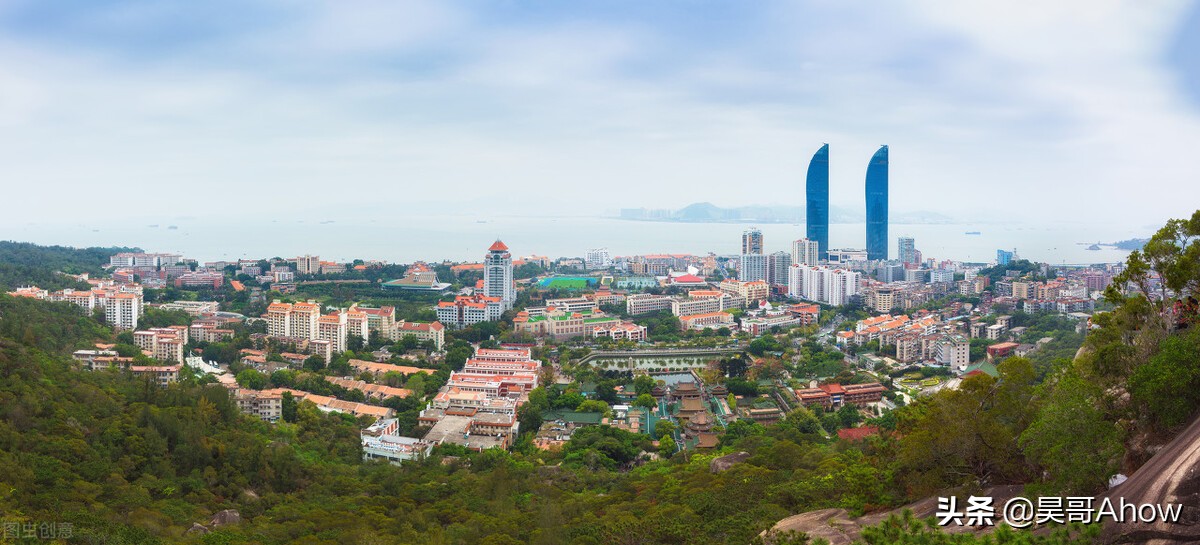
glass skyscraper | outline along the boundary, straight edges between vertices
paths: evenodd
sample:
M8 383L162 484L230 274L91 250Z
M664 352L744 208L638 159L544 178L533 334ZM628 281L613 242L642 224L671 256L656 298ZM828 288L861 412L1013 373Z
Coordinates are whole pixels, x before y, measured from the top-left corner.
M806 238L818 242L819 259L823 260L827 258L828 246L829 218L829 169L828 144L824 144L813 156L808 167L806 182Z
M888 260L888 145L883 145L871 158L866 175L866 242L867 256L869 260Z

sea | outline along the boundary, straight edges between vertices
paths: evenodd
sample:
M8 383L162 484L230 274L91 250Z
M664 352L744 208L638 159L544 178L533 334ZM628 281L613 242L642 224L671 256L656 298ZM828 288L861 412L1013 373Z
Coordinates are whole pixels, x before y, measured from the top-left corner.
M418 260L478 261L496 238L504 241L516 257L535 255L552 257L583 256L589 248L608 248L612 256L660 253L733 255L740 252L741 233L753 225L763 232L766 252L790 251L791 241L805 236L804 224L690 223L637 221L595 216L500 216L404 215L329 220L288 218L217 221L196 218L110 222L0 224L0 239L81 247L94 246L130 246L156 252L175 252L202 261L318 255L323 259L345 262L358 259L406 263ZM1129 252L1106 246L1090 249L1093 245L1152 235L1153 227L1125 227L1101 222L1050 222L1036 225L1015 223L893 224L889 226L890 256L895 258L898 236L912 236L923 257L985 263L995 260L997 249L1015 250L1019 257L1054 264L1095 264L1123 262ZM865 248L865 224L831 224L830 248Z

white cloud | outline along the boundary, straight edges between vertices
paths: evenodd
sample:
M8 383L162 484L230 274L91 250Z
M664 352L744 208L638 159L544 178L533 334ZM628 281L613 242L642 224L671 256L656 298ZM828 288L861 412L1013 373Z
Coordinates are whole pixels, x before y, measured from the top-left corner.
M285 15L204 36L158 56L151 45L61 42L43 36L9 35L0 48L0 175L30 207L12 211L16 222L44 218L52 209L77 217L104 213L88 201L64 202L49 197L119 186L135 205L153 209L185 202L198 213L260 214L318 205L352 206L368 195L419 201L520 194L519 206L597 212L621 206L679 206L700 199L724 204L801 203L806 162L822 141L831 143L834 202L859 205L866 162L879 143L892 145L893 207L966 215L971 208L994 205L1036 219L1068 213L1083 218L1126 213L1139 224L1185 213L1200 197L1191 181L1190 143L1200 141L1200 125L1174 89L1159 54L1182 5L1075 4L914 2L903 8L870 4L817 3L771 5L727 36L700 35L672 22L576 18L496 23L484 12L444 2L399 3L268 4ZM130 8L89 23L134 29L173 18L171 11ZM1167 203L1153 192L1134 190L1149 183L1174 197Z

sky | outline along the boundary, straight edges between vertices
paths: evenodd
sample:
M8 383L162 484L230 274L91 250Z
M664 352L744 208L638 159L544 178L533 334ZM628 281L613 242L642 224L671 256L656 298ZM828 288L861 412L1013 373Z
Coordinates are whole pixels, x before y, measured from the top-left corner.
M1200 142L1200 4L1193 2L947 2L623 0L545 1L186 1L144 2L0 0L0 181L6 205L0 225L21 223L170 214L211 219L400 214L410 212L604 215L623 207L673 208L704 200L726 207L759 204L803 205L806 163L823 142L831 145L831 202L861 209L866 162L881 143L890 145L892 209L1037 222L1055 218L1156 225L1200 208L1196 145Z

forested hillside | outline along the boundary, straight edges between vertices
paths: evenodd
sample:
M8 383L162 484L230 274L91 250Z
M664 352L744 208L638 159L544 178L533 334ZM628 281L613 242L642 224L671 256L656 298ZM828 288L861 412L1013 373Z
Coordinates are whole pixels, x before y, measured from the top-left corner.
M358 441L359 422L302 404L297 422L269 425L239 414L225 389L187 379L164 390L117 372L87 373L73 367L67 351L113 335L68 305L0 296L0 468L0 510L9 521L72 523L75 536L92 543L198 542L203 543L747 543L781 517L806 510L839 505L856 512L894 505L906 496L895 476L893 440L883 439L857 447L829 443L812 413L799 409L778 426L738 423L725 437L726 451L747 450L752 457L719 474L709 471L710 456L682 456L624 471L605 470L601 458L629 465L646 439L606 427L582 433L561 453L491 451L454 458L440 456L403 467L361 462ZM245 521L204 535L184 534L189 527L226 508L238 509Z
M87 248L81 249L59 246L41 246L33 244L8 241L0 241L0 288L9 289L26 284L35 284L45 289L60 289L70 287L86 287L56 272L63 272L71 274L90 273L94 274L102 272L102 268L109 263L109 257L121 252L139 251L135 248Z

